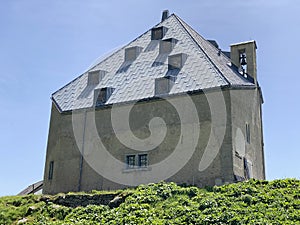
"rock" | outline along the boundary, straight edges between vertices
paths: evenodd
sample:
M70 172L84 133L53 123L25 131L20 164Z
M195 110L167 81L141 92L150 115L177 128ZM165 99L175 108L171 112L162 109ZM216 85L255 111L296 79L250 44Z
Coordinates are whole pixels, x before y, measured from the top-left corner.
M111 208L115 208L119 206L119 205L125 201L125 198L124 198L120 196L116 196L115 198L108 203L108 206Z
M27 210L26 214L24 215L28 216L31 215L35 210L36 212L36 207L34 206L30 206Z
M20 220L16 223L18 224L22 224L27 222L29 220L26 218L24 218Z

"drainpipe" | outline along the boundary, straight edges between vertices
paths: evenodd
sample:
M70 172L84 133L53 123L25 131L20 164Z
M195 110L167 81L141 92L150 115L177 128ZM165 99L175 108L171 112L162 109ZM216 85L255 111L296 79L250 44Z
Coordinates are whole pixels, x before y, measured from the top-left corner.
M82 174L83 167L83 163L84 157L83 158L84 152L85 139L86 125L87 112L85 109L84 114L84 121L83 132L82 141L81 152L80 161L79 174L79 178L77 191L80 192L81 190Z

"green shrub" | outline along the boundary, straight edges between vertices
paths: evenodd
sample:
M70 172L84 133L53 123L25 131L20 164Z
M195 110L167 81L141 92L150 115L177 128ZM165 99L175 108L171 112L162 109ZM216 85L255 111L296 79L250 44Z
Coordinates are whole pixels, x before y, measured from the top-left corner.
M287 224L300 224L300 181L295 179L283 179L285 180L265 181L251 180L239 183L201 189L190 186L185 187L179 186L174 183L168 183L162 182L155 184L141 185L134 189L120 190L114 193L120 196L126 197L125 202L121 204L116 208L111 208L101 205L89 205L85 207L79 207L73 208L52 203L61 195L51 196L37 196L33 195L23 196L10 196L0 198L0 224L16 224L21 220L26 224L117 224L140 224L144 225L179 224ZM94 191L90 194L100 195L108 192ZM87 193L70 193L66 195L84 195Z

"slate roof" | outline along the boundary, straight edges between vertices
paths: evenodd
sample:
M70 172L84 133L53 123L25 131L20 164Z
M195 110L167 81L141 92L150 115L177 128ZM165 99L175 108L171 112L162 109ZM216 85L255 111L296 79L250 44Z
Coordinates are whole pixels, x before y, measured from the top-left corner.
M240 75L235 67L231 65L230 59L212 44L206 40L175 14L172 15L154 27L164 26L168 29L162 40L173 38L179 40L170 54L159 54L159 40L151 40L151 29L143 34L139 37L100 62L95 66L78 77L53 94L52 98L61 112L69 111L77 109L93 107L94 103L94 90L109 87L115 88L105 105L152 98L155 97L155 79L165 77L168 72L168 55L173 55L183 53L188 57L178 74L175 83L169 93L170 95L207 89L226 86L237 87L249 87L254 86L254 83ZM141 52L135 61L129 62L124 62L125 49L134 46L141 47ZM99 84L93 85L88 85L88 72L102 70L107 72Z

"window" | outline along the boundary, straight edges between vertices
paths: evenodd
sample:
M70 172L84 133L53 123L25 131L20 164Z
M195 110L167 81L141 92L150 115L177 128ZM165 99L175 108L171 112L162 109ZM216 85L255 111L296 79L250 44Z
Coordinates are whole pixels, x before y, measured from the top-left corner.
M160 42L159 51L160 54L169 53L173 50L174 47L177 42L177 40L172 38L164 40L163 40Z
M128 155L127 154L126 159L127 168L134 168L135 166L135 155Z
M171 70L180 70L183 66L186 60L187 56L185 54L179 53L181 54L172 55L168 57L168 69Z
M159 95L168 94L172 88L174 84L176 77L174 76L168 76L164 77L155 79L155 95Z
M251 138L250 133L250 126L247 122L246 125L246 140L249 145L250 143L250 136Z
M167 29L166 27L158 27L156 28L152 28L151 33L151 40L159 40L163 38L165 36Z
M136 46L134 47L126 48L125 51L125 61L133 61L137 58L140 53L141 53L142 49L141 47Z
M142 154L138 155L138 166L141 167L147 167L148 166L147 155L148 154Z
M49 167L48 180L52 180L53 176L54 162L55 161L50 161Z
M148 154L139 154L137 155L127 155L126 158L126 165L127 169L133 169L144 168L148 167Z
M97 96L96 103L95 105L98 106L104 105L112 94L114 90L114 88L110 87L105 87L107 88L103 88L100 90L95 90L95 96Z

